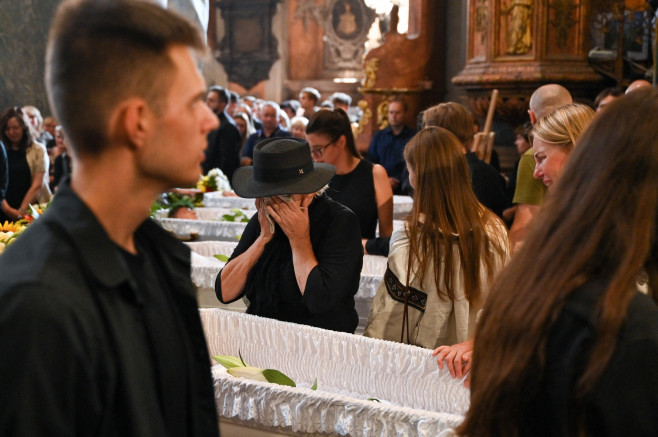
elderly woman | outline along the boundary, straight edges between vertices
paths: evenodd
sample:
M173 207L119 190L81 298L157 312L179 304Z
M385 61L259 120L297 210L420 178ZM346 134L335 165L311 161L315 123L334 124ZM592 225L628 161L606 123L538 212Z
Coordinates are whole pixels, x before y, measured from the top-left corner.
M508 260L509 244L506 227L494 213L479 203L470 185L468 167L459 140L448 130L437 127L429 127L416 134L405 147L404 156L407 163L410 182L415 191L412 213L405 222L405 228L395 232L392 238L387 270L374 299L364 335L394 341L399 341L429 348L466 341L473 336L477 314L486 300L492 279Z
M549 189L558 180L563 168L577 141L593 119L595 112L588 106L575 103L557 108L539 120L532 130L533 142L533 152L535 159L535 166L534 177L541 180Z
M373 164L362 158L356 148L348 115L341 109L335 110L320 110L312 116L306 128L307 137L314 161L330 164L336 167L336 175L331 180L327 194L334 200L348 207L358 216L364 249L369 254L388 255L389 241L393 228L393 194L386 171L381 165ZM380 233L376 239L377 226Z
M21 219L28 209L31 203L48 201L50 197L48 170L49 166L49 159L44 146L34 141L23 111L17 107L13 107L6 110L0 117L0 137L6 149L8 166L8 184L6 196L1 205L0 220L9 220L13 221Z
M538 217L536 225L523 246L496 282L479 323L474 349L470 409L457 434L468 436L658 436L658 306L658 143L655 138L655 121L658 117L658 92L641 90L616 99L602 110L584 134ZM648 273L649 295L639 292L635 284L642 270Z
M359 322L355 307L354 296L358 290L363 257L357 216L347 208L327 197L323 190L336 172L332 165L313 163L308 143L304 140L292 138L274 138L259 143L254 150L254 165L237 169L233 177L233 187L240 197L255 198L258 211L248 223L236 248L217 278L215 288L218 299L225 304L244 296L248 299L248 313L285 321L352 333Z

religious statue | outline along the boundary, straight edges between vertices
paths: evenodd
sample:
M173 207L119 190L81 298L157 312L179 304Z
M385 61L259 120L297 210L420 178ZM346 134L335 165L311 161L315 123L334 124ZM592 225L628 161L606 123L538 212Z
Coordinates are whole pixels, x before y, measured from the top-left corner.
M532 46L532 12L534 0L510 0L508 7L502 11L502 14L508 15L507 42L507 48L506 53L514 55L519 55L528 53Z
M358 30L356 20L356 16L352 13L350 4L347 1L344 5L344 12L340 16L337 30L342 36L347 37L351 36L354 32Z

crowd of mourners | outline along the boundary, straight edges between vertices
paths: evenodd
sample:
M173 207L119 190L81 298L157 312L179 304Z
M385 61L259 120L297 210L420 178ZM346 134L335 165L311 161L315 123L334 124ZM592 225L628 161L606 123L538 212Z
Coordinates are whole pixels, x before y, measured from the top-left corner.
M511 175L502 176L496 153L477 154L483 138L471 111L455 102L438 103L419 114L417 129L406 125L408 107L401 97L388 102L387 127L373 134L369 147L359 150L355 138L361 113L347 94L335 93L324 102L318 89L302 88L298 100L265 101L214 86L207 91L190 48L204 48L198 31L183 19L147 2L66 0L58 11L48 48L47 92L65 126L31 106L7 108L0 117L0 220L19 221L34 203L48 202L55 192L52 208L0 257L0 349L17 357L2 360L2 428L15 435L127 435L216 435L216 420L203 336L189 276L190 251L147 218L148 206L161 191L194 182L199 170L222 169L238 196L255 199L256 211L215 282L216 297L225 304L246 297L247 313L352 334L359 323L355 304L364 253L387 256L387 268L373 301L363 335L432 349L438 365L471 387L470 408L456 434L466 436L658 435L658 370L658 151L655 123L658 118L658 92L647 81L634 81L626 91L606 89L597 97L594 108L574 102L568 89L554 83L539 87L529 99L528 123L515 129L518 158ZM125 80L108 83L108 108L101 108L84 92L86 84L98 83L118 54L133 67L115 72ZM394 195L412 195L413 207L400 229L393 226ZM161 101L139 87L152 82L171 89ZM55 98L64 94L80 100Z

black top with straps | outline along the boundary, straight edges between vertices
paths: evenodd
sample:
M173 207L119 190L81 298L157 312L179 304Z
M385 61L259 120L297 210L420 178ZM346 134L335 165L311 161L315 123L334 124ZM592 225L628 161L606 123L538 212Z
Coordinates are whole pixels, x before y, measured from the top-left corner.
M361 229L361 234L362 238L374 238L376 233L378 214L373 175L373 164L363 158L353 170L346 174L336 174L329 183L329 188L326 193L332 199L351 209L358 216Z

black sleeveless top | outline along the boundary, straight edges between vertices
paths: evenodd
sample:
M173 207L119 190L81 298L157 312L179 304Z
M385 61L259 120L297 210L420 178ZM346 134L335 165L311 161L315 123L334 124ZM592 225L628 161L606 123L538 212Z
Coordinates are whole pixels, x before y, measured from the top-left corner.
M363 158L352 172L340 175L336 174L329 183L329 188L326 192L329 197L352 210L357 216L360 222L362 238L375 238L378 215L373 176L373 164Z

